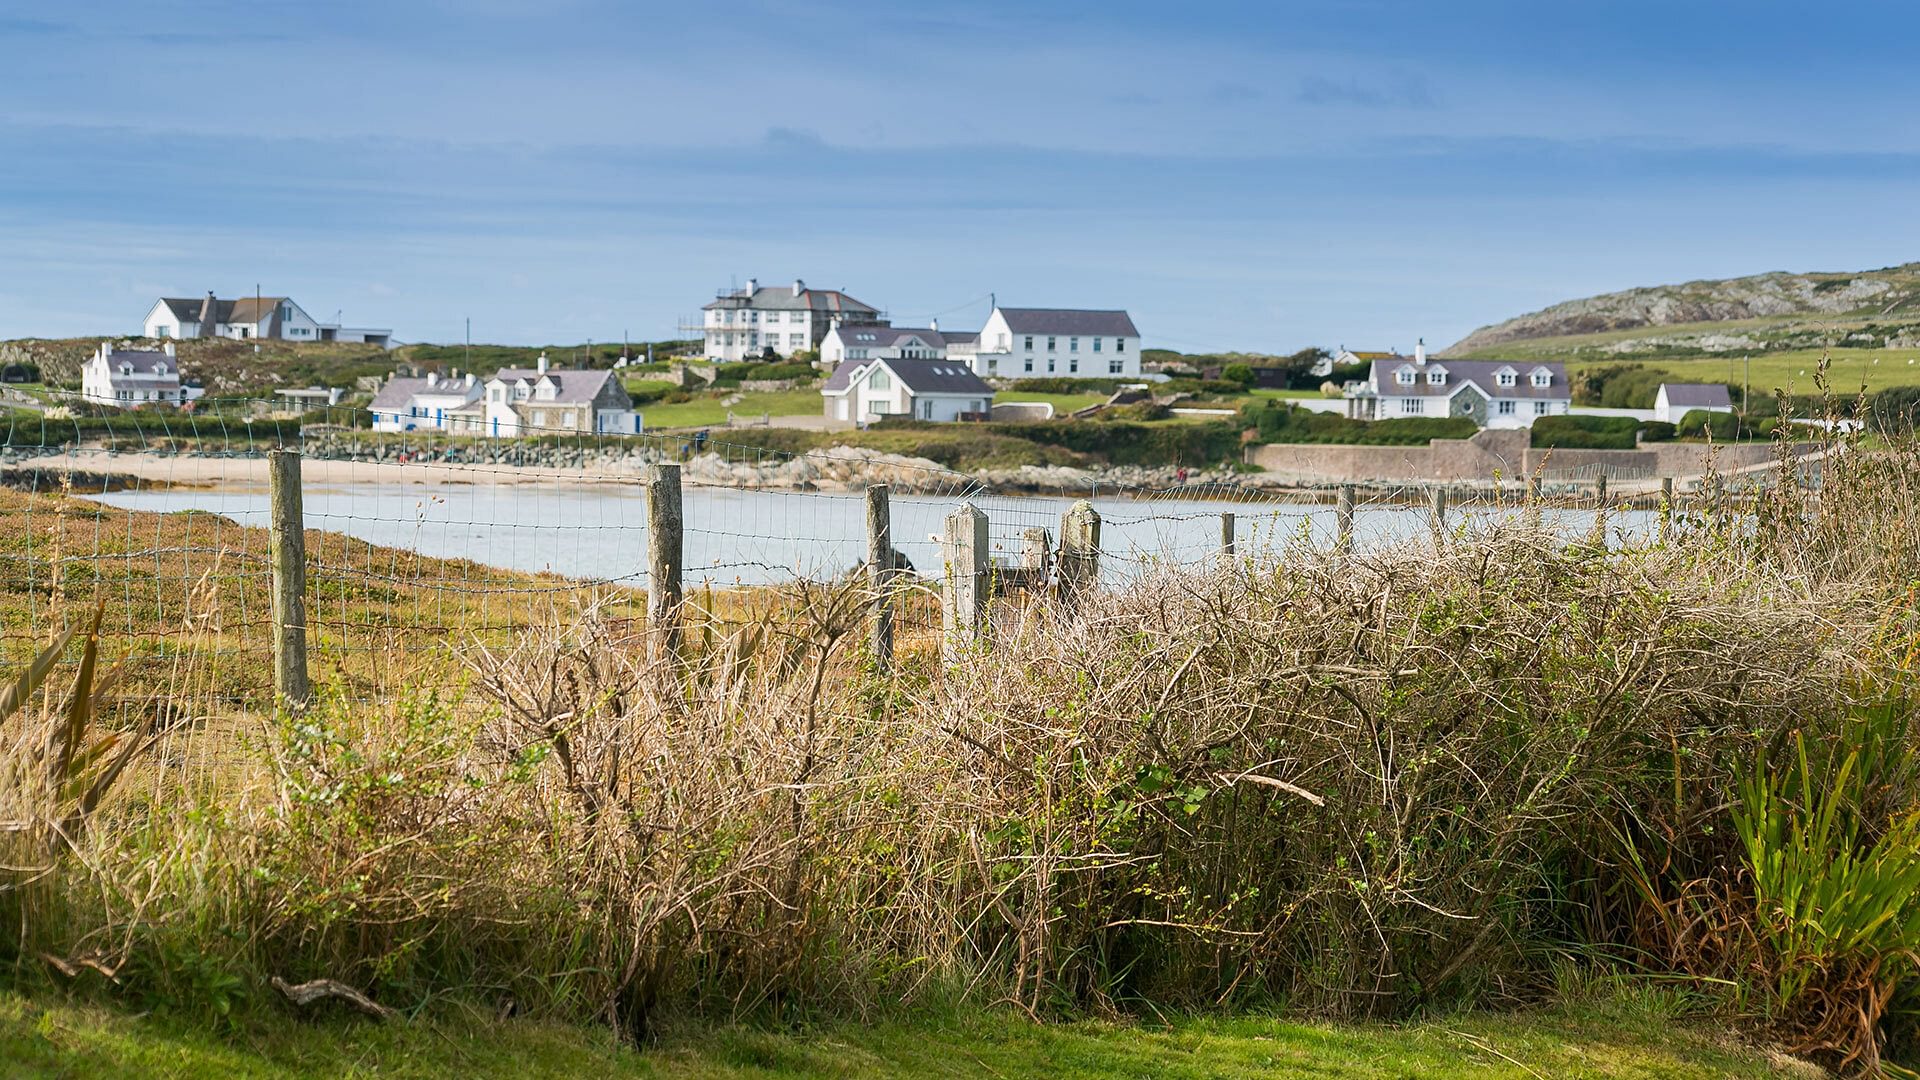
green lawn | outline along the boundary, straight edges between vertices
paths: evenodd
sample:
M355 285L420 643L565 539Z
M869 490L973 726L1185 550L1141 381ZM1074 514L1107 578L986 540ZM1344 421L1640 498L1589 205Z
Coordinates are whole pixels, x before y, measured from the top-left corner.
M37 1001L9 992L0 996L0 1072L17 1077L343 1077L484 1077L709 1078L934 1076L938 1077L1347 1078L1710 1078L1809 1075L1652 1015L1472 1016L1403 1027L1302 1024L1260 1018L1184 1019L1154 1026L1091 1022L1042 1026L1009 1014L964 1013L931 1019L778 1031L733 1027L675 1032L642 1054L617 1046L607 1031L460 1014L385 1026L338 1015L319 1021L267 1019L227 1035L155 1016L139 1016L59 1000Z
M816 388L746 394L742 401L732 406L722 405L720 397L704 397L678 404L645 404L638 406L647 429L724 425L729 411L740 417L758 416L764 413L777 416L820 414L823 400Z
M1795 394L1815 394L1814 375L1823 350L1804 349L1752 355L1749 367L1744 355L1638 361L1650 368L1669 370L1691 381L1728 383L1737 388L1749 377L1754 395L1770 394L1776 388L1785 388ZM1863 383L1869 391L1895 386L1920 385L1920 350L1832 349L1828 378L1835 392L1846 397L1858 392ZM1620 361L1573 361L1568 367L1573 371Z
M1044 402L1053 404L1057 416L1063 417L1079 409L1106 401L1110 395L1095 393L1054 393L1002 391L995 394L995 404L1014 403Z
M1268 389L1253 389L1248 392L1251 397L1287 400L1296 400L1319 399L1325 397L1317 390L1290 390Z

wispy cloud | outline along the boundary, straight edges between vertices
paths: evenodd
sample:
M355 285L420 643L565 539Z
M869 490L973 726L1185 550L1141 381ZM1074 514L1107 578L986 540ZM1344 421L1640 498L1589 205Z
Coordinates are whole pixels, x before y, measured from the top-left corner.
M1393 73L1377 78L1350 77L1337 79L1321 76L1309 77L1301 82L1294 99L1298 103L1315 106L1341 106L1374 109L1424 109L1436 107L1437 102L1423 79L1403 73Z

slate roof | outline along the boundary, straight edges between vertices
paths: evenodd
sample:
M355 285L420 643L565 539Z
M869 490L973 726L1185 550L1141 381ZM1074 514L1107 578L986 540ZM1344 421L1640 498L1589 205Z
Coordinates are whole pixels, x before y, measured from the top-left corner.
M1126 310L1051 309L1047 308L1002 308L997 308L1013 333L1026 334L1035 333L1098 336L1115 336L1138 337L1139 333Z
M963 363L945 360L897 359L845 360L837 367L822 388L823 393L845 392L849 387L853 375L861 369L877 365L886 365L913 394L984 394L990 399L995 391Z
M523 402L513 404L590 404L614 374L611 370L573 369L549 369L543 376L556 382L555 397L548 399L536 399L531 396ZM537 386L544 374L535 369L501 369L493 378L510 383L523 379L531 386Z
M1724 384L1665 383L1659 388L1664 391L1669 405L1696 408L1732 408L1728 387Z
M431 386L426 377L397 377L388 379L376 393L369 407L374 410L400 409L408 406L415 396L445 395L465 400L480 393L478 382L469 388L463 375L460 379L441 378Z
M287 301L285 297L247 297L240 300L214 300L213 321L217 323L237 323L256 324L275 314L280 303ZM206 298L161 298L161 301L177 319L187 322L199 322Z
M131 364L134 374L151 374L156 365L164 362L170 369L170 374L178 375L178 368L175 358L161 351L155 350L129 350L113 349L110 353L108 362L112 374L119 375L122 364Z
M796 296L790 285L759 286L751 293L743 289L704 305L702 309L811 310L829 314L878 315L877 309L837 290L804 289Z
M836 329L840 339L850 347L889 348L907 336L916 337L933 347L940 347L957 340L976 340L979 334L951 333L924 328L899 327L879 325L844 325Z
M1569 400L1572 394L1564 364L1557 362L1521 362L1430 359L1423 369L1406 357L1389 360L1373 360L1370 369L1370 378L1380 397L1448 397L1469 382L1473 384L1489 397L1518 399ZM1395 383L1394 374L1404 366L1415 366L1416 382L1411 386ZM1538 368L1546 368L1552 375L1552 383L1544 388L1531 385L1531 373ZM1504 387L1498 385L1497 374L1503 368L1516 372L1516 385ZM1428 373L1437 369L1444 370L1448 376L1445 384L1433 385L1427 381Z

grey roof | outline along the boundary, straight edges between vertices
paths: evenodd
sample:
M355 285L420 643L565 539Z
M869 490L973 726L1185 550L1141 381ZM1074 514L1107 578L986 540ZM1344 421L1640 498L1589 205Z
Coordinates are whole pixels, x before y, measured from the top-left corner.
M164 362L171 369L170 374L178 375L178 366L175 358L159 350L123 350L115 348L111 352L109 358L110 369L113 374L119 374L121 365L129 364L135 374L147 374L152 372L156 365Z
M397 409L407 406L414 395L427 388L426 378L396 377L387 380L376 393L369 407L374 410L387 409Z
M1732 404L1728 387L1723 384L1663 383L1659 389L1665 391L1668 405L1707 408L1731 408Z
M213 321L217 323L239 323L252 324L264 321L277 313L278 305L287 300L286 297L263 296L258 298L248 297L235 300L214 299ZM206 298L161 298L161 303L165 304L175 317L186 322L199 322Z
M576 369L550 369L543 376L556 382L555 396L550 399L542 399L539 404L587 404L593 401L613 374L612 370ZM510 383L522 379L537 386L544 374L535 369L510 368L501 370L493 377ZM528 401L514 404L532 403L533 399L529 397Z
M940 347L953 341L977 339L978 334L950 333L924 328L898 327L886 325L844 325L836 329L842 341L852 346L883 348L891 347L905 337L917 337L931 346Z
M751 293L743 289L704 305L702 309L810 310L830 314L851 314L864 317L878 314L878 310L837 290L803 289L796 295L790 284L778 286L759 286Z
M1564 364L1559 362L1521 362L1430 359L1424 367L1417 366L1409 357L1374 361L1370 365L1370 376L1381 397L1447 397L1471 382L1489 397L1556 400L1571 399L1570 386ZM1413 366L1418 373L1417 380L1411 387L1394 383L1394 373L1404 366ZM1546 387L1534 387L1529 376L1537 368L1545 368L1552 373L1552 383ZM1512 369L1517 375L1515 386L1498 386L1497 373L1503 369ZM1448 374L1445 384L1433 385L1427 381L1428 373L1441 368Z
M1139 333L1126 310L1049 309L1045 308L1001 308L999 310L1012 332L1102 336L1138 337Z
M860 369L883 364L898 376L909 391L915 394L984 394L990 399L995 391L962 362L943 360L898 359L847 360L838 365L822 389L823 393L846 391L853 376Z

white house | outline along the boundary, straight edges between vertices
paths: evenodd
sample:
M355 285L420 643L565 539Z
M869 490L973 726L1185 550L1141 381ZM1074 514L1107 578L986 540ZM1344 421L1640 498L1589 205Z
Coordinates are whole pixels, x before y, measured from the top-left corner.
M1655 420L1678 424L1688 412L1699 410L1711 412L1730 413L1734 411L1728 387L1724 384L1670 384L1662 383L1656 393L1654 415Z
M335 323L322 323L313 319L296 303L287 297L245 297L223 301L210 292L203 299L160 298L145 316L144 335L151 339L209 338L252 339L272 339L302 342L327 341L356 342L392 347L390 329L347 328Z
M1341 344L1328 359L1316 363L1309 373L1315 376L1324 377L1331 374L1334 367L1364 363L1369 364L1376 360L1386 360L1397 359L1400 355L1396 350L1378 351L1354 351Z
M369 407L373 430L380 431L447 430L449 415L479 399L483 391L472 373L462 376L456 371L446 378L432 372L423 377L390 377L379 389Z
M823 386L824 415L831 420L868 423L891 416L937 421L956 421L965 414L990 415L994 390L960 362L952 360L892 358L842 361Z
M976 375L1005 377L1044 376L1095 378L1140 376L1140 335L1126 310L1103 310L996 307L974 342L949 344L947 357L968 364Z
M1346 414L1353 419L1376 420L1415 417L1466 417L1484 428L1529 428L1539 416L1567 414L1571 404L1571 390L1563 363L1518 362L1428 359L1422 341L1412 356L1372 360L1367 381L1351 385L1346 392Z
M82 398L89 402L130 408L159 403L177 406L201 396L201 389L183 384L171 343L158 350L127 350L102 342L96 354L82 365Z
M533 436L549 434L594 435L633 434L642 431L642 419L617 375L611 370L551 369L543 352L533 369L503 368L484 384L482 396L447 415L448 431L498 437Z
M756 279L749 279L744 289L720 291L715 300L703 307L702 323L685 329L702 333L705 357L717 361L760 360L768 350L783 359L799 351L817 349L835 323L846 325L883 323L880 311L839 291L808 288L803 280L795 279L790 286L761 287Z
M930 328L910 328L879 324L833 325L820 344L820 359L836 366L847 360L890 359L946 359L950 343L978 341L978 333L942 332L936 320Z

